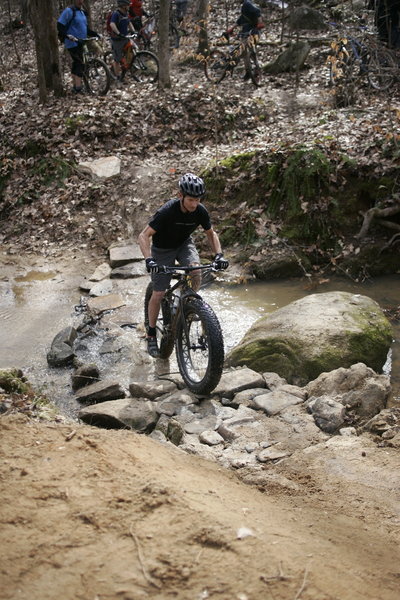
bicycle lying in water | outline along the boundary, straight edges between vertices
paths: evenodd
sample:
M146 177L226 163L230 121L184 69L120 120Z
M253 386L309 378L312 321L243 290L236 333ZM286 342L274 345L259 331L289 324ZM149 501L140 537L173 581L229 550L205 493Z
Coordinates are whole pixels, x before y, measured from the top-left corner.
M157 81L159 73L159 62L157 56L148 50L140 50L136 42L137 34L127 35L120 38L126 38L127 41L123 49L123 57L121 61L121 81L127 76L132 77L135 82L144 83L153 83ZM112 79L116 80L117 78L113 68L113 51L107 51L104 55L104 59L110 71Z
M206 265L182 267L161 267L159 272L171 274L177 278L177 282L168 288L162 301L156 328L159 351L159 358L166 359L170 357L175 346L177 360L180 373L187 387L193 392L199 394L208 394L216 387L220 380L222 374L224 361L224 349L223 336L219 320L212 309L192 287L190 274L194 271L202 270L204 275L217 271L211 263ZM146 289L144 307L145 325L146 331L149 325L148 309L153 290L153 285L151 281Z
M258 35L249 35L247 38L239 37L233 45L228 46L228 49L224 51L219 47L212 49L206 58L204 64L206 78L213 83L220 83L229 72L233 77L233 72L242 59L246 67L250 79L255 86L260 86L262 78L262 70L258 60L256 47ZM223 38L229 43L229 39L227 34L223 34Z

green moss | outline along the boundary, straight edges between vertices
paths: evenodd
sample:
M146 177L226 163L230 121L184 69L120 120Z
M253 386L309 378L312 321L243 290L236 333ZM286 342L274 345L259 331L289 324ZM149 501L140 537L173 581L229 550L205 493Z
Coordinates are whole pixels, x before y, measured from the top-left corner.
M19 369L0 369L0 386L5 392L10 393L27 394L32 392L32 388L25 378L22 373Z

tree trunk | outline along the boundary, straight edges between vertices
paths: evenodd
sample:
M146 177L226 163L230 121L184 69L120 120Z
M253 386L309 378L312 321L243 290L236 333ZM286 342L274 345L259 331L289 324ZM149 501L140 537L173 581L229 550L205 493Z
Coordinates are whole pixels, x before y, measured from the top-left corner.
M199 40L197 52L200 54L204 55L207 53L209 45L208 42L208 33L207 29L209 6L209 0L199 0L197 15L197 22L199 29Z
M159 87L163 89L171 87L169 61L169 22L170 0L160 0L159 23L159 61L160 65L159 82Z
M54 91L55 95L59 96L63 94L58 47L58 40L57 36L53 10L53 0L30 0L29 5L30 20L32 25L35 41L36 54L38 77L39 96L40 102L46 102L49 91ZM51 6L49 11L49 1Z

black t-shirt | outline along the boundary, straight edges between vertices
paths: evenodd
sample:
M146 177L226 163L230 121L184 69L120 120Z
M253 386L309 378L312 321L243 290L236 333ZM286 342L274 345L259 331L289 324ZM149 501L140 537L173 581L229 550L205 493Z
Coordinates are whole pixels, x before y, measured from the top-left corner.
M202 204L199 204L194 212L183 213L180 207L180 199L171 199L162 206L155 214L149 222L149 226L155 230L152 241L156 248L167 249L174 249L179 247L186 241L200 224L206 232L211 228L211 223L208 211Z

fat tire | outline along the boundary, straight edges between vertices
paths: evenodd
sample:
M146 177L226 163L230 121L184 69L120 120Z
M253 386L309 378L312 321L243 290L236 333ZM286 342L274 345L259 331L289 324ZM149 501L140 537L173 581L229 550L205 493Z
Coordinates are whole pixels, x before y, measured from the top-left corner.
M174 349L174 336L171 327L171 308L166 299L163 299L159 316L157 320L156 328L159 351L159 358L166 359L170 357ZM144 304L144 318L146 333L149 325L148 310L149 302L153 292L153 284L151 281L146 288Z
M226 74L227 70L228 62L227 58L224 52L218 49L213 49L206 58L204 64L206 78L211 82L217 84L221 82L224 78Z
M153 83L157 81L159 76L159 62L157 56L153 53L146 50L138 52L134 57L129 70L129 73L135 81L142 83L146 82L149 83Z
M103 96L106 95L110 88L111 80L111 75L107 64L102 60L98 58L93 58L88 60L83 78L85 83L85 87L90 94Z
M190 299L185 302L183 316L189 329L189 346L187 342L182 320L178 321L175 344L177 359L180 372L185 384L193 393L207 395L218 385L222 374L224 361L224 347L222 331L217 317L211 307L201 299ZM199 349L199 341L203 348ZM193 348L194 343L198 348Z

